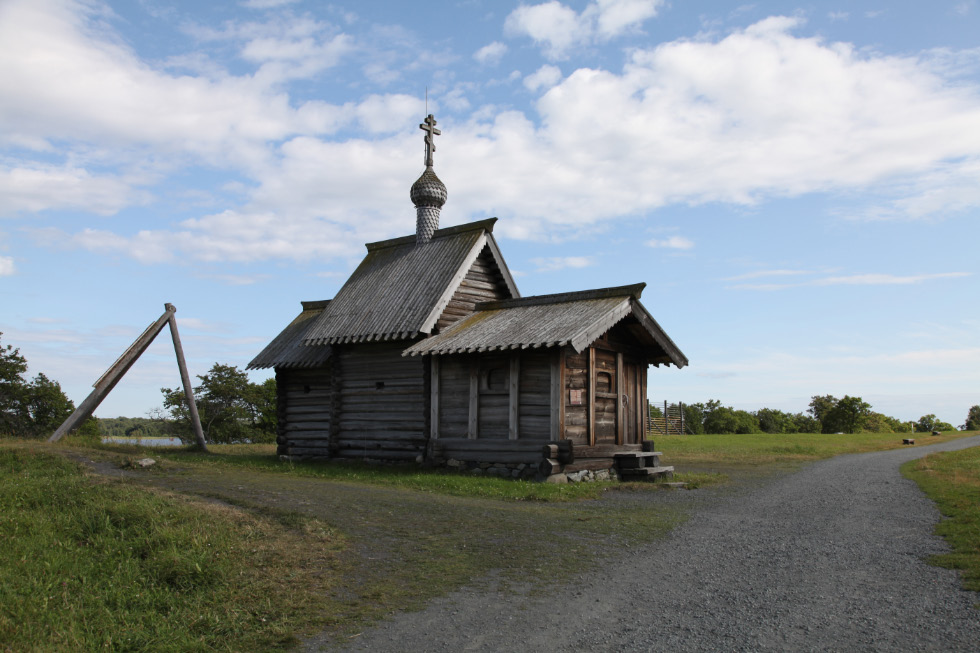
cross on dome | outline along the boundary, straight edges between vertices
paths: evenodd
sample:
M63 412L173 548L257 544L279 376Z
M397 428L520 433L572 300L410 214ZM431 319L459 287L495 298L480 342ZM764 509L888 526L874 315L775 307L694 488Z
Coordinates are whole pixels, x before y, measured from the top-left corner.
M423 124L420 124L419 128L426 132L425 141L426 148L425 161L426 168L431 168L433 165L433 153L436 149L434 138L435 135L441 135L441 131L434 126L438 123L430 113L425 119Z

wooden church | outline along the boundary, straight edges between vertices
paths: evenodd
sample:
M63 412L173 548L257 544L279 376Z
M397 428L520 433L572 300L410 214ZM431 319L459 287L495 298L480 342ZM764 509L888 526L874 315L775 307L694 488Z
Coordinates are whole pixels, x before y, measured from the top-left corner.
M645 476L665 473L656 453L645 446L647 370L650 365L686 366L688 360L639 301L644 284L522 298L492 234L496 218L439 230L439 214L448 192L433 170L434 136L440 133L431 114L420 127L426 131L426 168L409 192L417 215L415 235L368 244L365 258L332 300L302 302L302 312L247 366L276 369L279 418L278 451L281 456L408 461L484 470L490 473L564 480L571 474Z

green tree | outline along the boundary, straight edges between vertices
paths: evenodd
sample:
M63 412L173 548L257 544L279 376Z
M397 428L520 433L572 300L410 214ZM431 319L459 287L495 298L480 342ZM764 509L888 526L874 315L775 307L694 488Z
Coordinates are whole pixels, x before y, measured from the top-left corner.
M838 400L834 406L826 413L821 421L823 433L855 433L859 431L864 418L871 412L871 406L859 397L852 397L845 395L842 399Z
M31 434L38 437L52 434L75 410L74 404L63 392L59 383L47 378L43 373L39 373L26 388L26 398L25 407L31 422Z
M710 412L705 420L704 429L706 433L715 434L744 434L761 432L758 419L752 414L743 410L737 410L730 407L718 407Z
M236 367L215 363L206 375L198 375L201 384L193 388L195 399L206 441L214 443L256 442L268 442L275 440L277 419L275 412L275 380L259 385L250 382L246 373ZM192 442L194 438L187 402L182 387L173 389L162 388L165 409L171 414L173 433L186 442Z
M765 433L791 433L796 431L796 425L793 416L776 409L761 408L756 414L761 431Z
M838 403L838 399L833 396L828 394L823 396L812 396L811 401L809 405L808 412L811 416L819 422L823 423L826 416Z
M12 435L22 437L48 437L74 411L74 405L61 389L60 384L41 373L29 381L24 378L28 366L25 358L13 345L0 346L0 435Z
M933 414L921 416L915 426L915 431L920 432L945 431L950 431L955 430L951 424L941 421Z
M685 427L687 431L693 434L704 434L705 405L701 403L684 404L684 415Z
M966 421L964 425L965 430L980 430L980 405L975 405L970 407L968 413Z
M7 435L17 434L23 431L25 414L24 410L25 392L25 386L23 375L27 369L26 359L21 355L18 349L9 344L5 346L0 342L0 434Z
M862 419L861 430L865 432L878 433L888 433L895 432L888 417L880 413L871 411Z
M811 415L801 413L797 413L792 416L794 427L794 432L801 433L821 433L821 424L816 418Z

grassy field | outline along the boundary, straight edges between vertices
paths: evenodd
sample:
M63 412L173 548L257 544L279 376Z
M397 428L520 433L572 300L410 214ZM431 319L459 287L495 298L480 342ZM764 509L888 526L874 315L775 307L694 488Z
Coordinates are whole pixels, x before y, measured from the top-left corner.
M916 481L922 490L934 501L945 518L936 527L936 533L944 537L952 549L951 553L935 556L931 561L938 566L961 570L965 589L980 591L980 446L959 451L932 454L921 459L904 464L902 473Z
M343 639L391 611L412 609L461 586L491 579L546 590L617 551L665 535L683 519L684 492L669 501L655 500L647 485L605 483L553 485L447 473L407 466L371 466L353 463L290 463L277 460L273 446L212 446L213 454L115 445L80 446L0 441L0 650L268 650L286 648L305 636L324 629ZM798 434L657 437L665 461L694 482L715 483L725 476L697 473L716 468L758 475L773 469L833 455L901 447L901 434L845 436ZM975 457L946 474L930 461L929 481L944 489L958 479L977 479ZM975 515L959 536L976 554L980 536ZM68 458L89 460L88 465L127 471L129 478L109 479ZM132 462L147 455L160 462L148 470L133 469ZM919 446L964 435L920 436ZM608 501L601 498L613 488L635 490ZM964 564L959 551L941 564ZM957 501L978 503L975 495L959 493Z
M251 447L217 448L212 456L127 447L91 448L0 441L0 650L268 650L286 647L322 629L343 638L392 611L420 608L427 600L466 585L491 579L545 590L624 548L666 535L682 517L674 509L636 510L637 493L611 504L586 499L598 495L545 485L359 465L288 465ZM85 466L65 456L88 460L104 469L124 470L131 478L113 479L86 473ZM147 455L161 462L143 471L130 463Z
M293 632L310 628L310 615L324 604L322 591L336 581L339 553L347 547L344 536L314 519L295 521L288 527L271 519L190 498L101 480L85 474L77 463L32 447L0 446L0 649L26 651L156 650L160 651L265 650L295 642ZM293 577L305 591L298 594L289 578Z
M924 433L911 434L879 433L844 434L765 434L654 436L657 449L663 452L665 462L679 468L690 467L698 468L748 466L754 467L778 464L797 463L827 458L842 454L871 452L903 447L902 438L913 437L919 447L977 434L978 432L954 432L934 436Z

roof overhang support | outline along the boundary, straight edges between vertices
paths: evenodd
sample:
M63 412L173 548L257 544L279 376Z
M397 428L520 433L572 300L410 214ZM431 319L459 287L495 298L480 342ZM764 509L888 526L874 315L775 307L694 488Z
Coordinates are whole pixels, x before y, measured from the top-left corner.
M181 377L198 446L206 452L207 448L188 373L177 329L175 316L176 308L167 302L164 314L148 327L137 339L93 385L94 390L58 428L47 441L53 443L58 441L69 432L76 429L91 416L105 398L137 360L143 354L165 325L169 324Z

